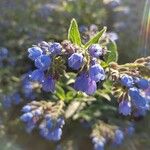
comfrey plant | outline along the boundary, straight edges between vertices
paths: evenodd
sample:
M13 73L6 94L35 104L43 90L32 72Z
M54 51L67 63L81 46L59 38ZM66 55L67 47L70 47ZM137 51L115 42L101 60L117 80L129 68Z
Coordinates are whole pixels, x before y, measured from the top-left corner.
M126 116L134 121L139 117L144 116L149 108L149 104L150 100L149 95L150 83L149 79L150 75L149 71L150 57L137 59L135 62L121 65L117 64L118 56L117 47L114 41L106 35L106 26L100 32L96 32L88 41L83 44L81 39L76 20L72 19L68 33L68 39L61 42L62 43L54 42L46 42L44 41L28 49L28 57L33 61L35 68L33 71L28 74L28 80L24 79L23 82L25 95L27 99L33 99L35 100L25 105L22 109L23 113L20 118L25 124L27 132L30 132L36 128L38 129L41 136L46 139L52 141L57 141L61 139L64 123L71 118L85 121L92 130L92 132L90 136L94 145L94 150L103 150L106 143L110 143L113 145L120 145L127 134L128 135L132 135L134 131L134 123L126 123L122 126L121 124L119 125L110 118L115 118L116 111L116 107L118 107L118 114ZM44 99L49 98L53 100L46 100L38 101L32 94L32 82L37 83L38 90L41 95L48 95ZM107 99L109 103L99 100L101 99ZM106 108L110 108L111 111L106 111ZM117 99L117 103L113 103Z
M21 120L26 124L26 128L27 132L31 132L35 127L38 127L40 131L40 135L46 139L49 140L56 141L60 140L62 133L62 128L64 124L64 119L59 115L62 115L62 111L63 103L61 102L57 104L53 104L52 102L48 102L48 103L44 101L39 102L33 101L22 108L22 112L24 112L25 113L21 116Z

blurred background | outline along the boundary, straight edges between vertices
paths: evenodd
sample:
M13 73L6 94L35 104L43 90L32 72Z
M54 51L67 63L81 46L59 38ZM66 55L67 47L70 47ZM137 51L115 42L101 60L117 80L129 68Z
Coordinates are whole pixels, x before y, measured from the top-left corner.
M150 0L32 0L28 1L22 0L0 0L0 49L4 51L9 59L4 63L0 62L0 94L7 93L17 86L12 82L28 71L32 67L27 57L27 48L34 44L36 44L41 41L58 41L60 42L67 38L67 32L71 19L75 18L78 22L83 38L84 43L84 36L90 36L98 30L103 28L103 26L107 26L109 34L117 42L119 54L119 64L134 61L137 57L148 56L150 53ZM0 150L46 150L55 149L60 150L60 143L53 144L44 140L37 135L29 135L24 132L22 127L18 127L16 121L13 123L13 118L16 114L11 114L12 120L4 119L7 113L2 112L1 108L2 115L0 119ZM130 150L150 150L150 116L148 116L138 124L136 133L132 137L127 139L121 147L113 149ZM65 129L65 131L68 136L64 138L65 150L84 150L83 145L87 144L87 149L92 150L92 145L87 143L88 139L85 141L87 130L80 128L75 122L69 129ZM3 124L3 123L7 123L7 129ZM83 132L83 135L77 134ZM75 128L74 132L71 128Z

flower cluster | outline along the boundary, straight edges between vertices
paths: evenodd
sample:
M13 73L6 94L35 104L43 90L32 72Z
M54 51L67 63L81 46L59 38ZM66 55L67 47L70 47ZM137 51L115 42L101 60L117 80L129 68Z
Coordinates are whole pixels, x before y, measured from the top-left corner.
M104 138L99 138L95 137L92 139L92 143L94 144L94 150L104 150L104 148L106 141Z
M27 74L22 75L21 79L21 83L16 86L18 87L14 86L18 89L14 91L14 90L10 92L7 94L2 95L2 101L3 99L2 103L4 108L6 109L10 108L14 105L17 105L21 103L21 101L22 103L24 99L30 100L34 100L36 97L36 93L34 89L34 83L31 82L29 78L29 73L25 73Z
M125 91L121 96L121 100L119 104L119 112L124 115L126 116L131 114L131 113L136 117L143 116L149 108L149 104L150 105L148 98L147 100L146 92L150 85L149 81L145 78L133 77L129 75L125 74L121 76L120 81L121 85L124 87Z
M40 131L40 135L46 139L48 140L57 141L61 139L62 132L62 128L64 124L64 120L63 118L59 118L56 120L52 119L51 115L46 115L43 121L40 125L39 127Z
M3 98L3 102L2 100L3 107L7 109L10 108L11 108L12 105L17 105L22 101L21 96L17 91L13 92L12 93L8 95L4 95Z
M62 128L64 124L64 120L61 116L62 112L62 104L60 103L55 104L51 102L47 102L43 101L39 102L35 101L32 101L32 102L26 105L22 108L22 112L25 113L20 117L22 121L26 124L26 131L30 133L34 128L38 127L40 131L40 135L44 138L48 140L56 141L60 140L62 133Z
M103 56L105 53L103 48L98 44L92 44L85 53L81 53L77 52L72 54L68 59L68 64L71 69L76 70L80 70L80 72L77 77L75 81L74 87L77 91L81 91L84 92L89 95L94 94L97 89L97 85L96 83L101 81L105 79L105 72L102 66L101 66L99 61L101 56ZM85 62L86 60L86 64Z
M97 89L97 85L101 84L108 76L108 80L112 78L113 83L112 86L117 86L121 89L119 95L119 113L126 116L131 114L137 117L144 115L149 108L150 102L149 87L150 89L150 82L146 79L141 76L139 66L142 66L138 64L137 69L124 68L116 63L118 56L115 43L113 42L118 39L117 35L109 34L105 33L106 29L105 28L100 32L97 33L90 41L83 45L81 41L80 36L78 32L76 21L73 19L70 26L68 36L68 40L63 41L61 44L56 42L42 42L28 49L28 57L34 62L35 70L28 74L26 79L26 76L23 81L23 90L25 97L32 99L36 98L35 97L32 86L32 81L36 82L42 87L43 91L48 92L54 93L55 87L56 82L59 78L65 71L72 72L76 74L76 76L73 87L77 91L85 92L87 95L91 95L95 93ZM64 124L64 120L62 116L63 102L61 101L57 103L42 101L38 102L33 100L32 102L24 106L22 110L23 114L20 118L24 122L26 126L26 130L30 133L34 128L38 128L40 135L44 138L48 140L57 141L61 139L62 132L62 128ZM134 131L134 127L130 126L123 130L115 126L112 126L102 122L100 122L95 128L92 135L94 147L97 150L103 150L106 143L110 142L114 145L120 145L124 139L125 135L132 135ZM59 94L58 90L55 96L60 95L56 98L62 99L64 102L68 102L66 100L68 89L63 88ZM108 54L107 52L107 48L109 49ZM119 76L114 76L117 74ZM71 100L75 97L72 97ZM113 78L116 77L115 80ZM76 113L76 109L74 112ZM72 80L71 85L72 87Z
M55 90L55 80L58 79L60 72L58 72L58 68L64 68L59 65L57 65L58 59L62 56L67 56L67 59L68 67L73 70L78 72L78 73L74 86L75 90L84 92L89 95L94 94L97 88L97 83L105 79L105 72L103 68L100 64L100 58L101 58L106 54L106 50L99 44L95 44L91 45L88 49L85 49L79 48L69 42L69 43L66 47L66 42L62 42L62 45L56 42L52 43L42 42L38 44L39 45L28 49L30 59L33 60L36 68L30 75L30 79L33 81L37 81L38 82L42 85L42 89L47 92L54 92Z
M62 48L61 44L60 44L56 42L52 43L48 43L43 41L44 42L39 43L38 46L33 46L33 47L28 49L29 55L28 57L34 62L36 68L30 75L31 80L39 82L42 86L42 89L47 92L54 92L55 88L55 75L53 67L54 67L53 64L54 63L53 61L57 56L61 54Z
M134 133L135 129L134 128L134 124L130 122L129 124L124 127L126 128L121 128L121 129L115 126L111 126L103 122L99 122L95 127L92 134L92 142L94 145L94 149L97 150L104 150L105 146L108 142L113 146L121 145L125 137L126 136L130 136Z

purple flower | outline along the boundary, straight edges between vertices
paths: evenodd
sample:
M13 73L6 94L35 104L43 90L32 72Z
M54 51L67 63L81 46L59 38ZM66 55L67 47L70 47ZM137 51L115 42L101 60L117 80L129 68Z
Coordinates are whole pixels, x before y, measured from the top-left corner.
M7 48L0 48L0 59L4 59L8 57L8 53L9 53Z
M33 119L33 114L30 112L23 114L20 118L23 122L27 122L31 121L32 117Z
M87 32L88 31L88 27L84 25L82 25L79 27L79 31L83 33Z
M150 84L149 87L145 90L144 91L146 96L149 100L150 103Z
M54 115L56 114L54 114L56 110L56 113L57 113L57 108L54 108L54 110L50 110L55 106L53 105L48 108L45 107L45 104L39 103L35 101L29 104L25 105L22 109L22 111L25 113L19 118L25 123L26 127L26 130L29 134L35 127L39 127L40 133L41 136L48 140L56 141L60 140L62 133L62 128L64 124L64 119L61 117L56 116L59 114ZM50 114L51 112L52 114L52 115ZM41 105L38 105L39 104Z
M129 101L125 100L124 100L120 102L119 105L119 113L122 114L126 116L131 114L131 103Z
M62 133L62 129L61 128L57 128L51 133L52 137L53 135L52 140L57 141L59 141L61 138Z
M135 131L134 125L132 124L128 126L126 130L128 136L129 134L130 136L133 135L133 134Z
M93 94L93 92L94 94L97 88L96 82L94 80L90 80L92 79L85 73L82 74L76 78L76 80L74 86L75 90L84 92L89 95Z
M36 126L36 125L33 120L31 120L27 122L26 125L26 131L27 133L31 133L32 131Z
M26 113L31 111L32 109L30 105L26 105L22 108L22 112Z
M86 94L91 95L95 93L97 89L97 86L95 81L90 79L91 78L88 78L87 87L87 88L85 92Z
M47 78L46 76L42 83L42 87L45 92L52 92L52 94L55 90L55 81L51 76L47 76Z
M96 57L97 58L103 54L103 50L102 47L98 44L94 44L90 46L88 50L90 55L93 57Z
M35 65L38 69L43 70L43 71L48 69L50 66L51 62L51 58L48 56L46 55L42 55L38 57L35 61Z
M42 50L44 54L45 54L48 49L49 45L47 42L43 41L39 43L38 44L38 45Z
M19 93L18 92L14 92L16 93L13 93L11 97L13 104L18 105L21 101L21 97Z
M28 80L24 80L22 84L23 93L26 98L34 100L32 99L35 99L35 92L34 94L32 83Z
M124 138L124 135L122 131L118 129L115 131L115 137L114 135L113 143L119 145L121 144Z
M134 87L135 88L130 88L129 90L129 94L133 103L134 103L137 108L140 107L145 107L146 105L146 99L141 95L139 90L138 89Z
M28 76L32 79L30 80L41 82L44 80L44 72L42 70L38 69L35 70Z
M2 103L4 107L5 109L6 107L6 109L11 107L12 105L12 101L10 96L9 95L5 95L3 98L3 102Z
M74 87L77 91L80 91L85 92L87 87L87 83L88 79L87 74L84 73L80 75L76 78L75 82Z
M55 42L53 43L49 46L49 51L54 55L60 55L62 50L62 47L60 43Z
M69 67L75 70L78 70L80 67L81 69L81 67L83 64L83 55L80 53L73 53L68 59L68 63Z
M29 133L37 126L37 122L38 122L43 112L42 109L38 108L35 106L34 107L36 108L32 109L34 108L31 108L31 106L27 104L27 105L22 108L22 111L25 113L20 117L21 121L23 121L25 123L26 127L26 131Z
M123 86L130 87L133 85L133 78L130 76L126 74L122 76L120 80L120 81Z
M115 41L119 39L117 38L119 38L117 33L113 32L108 32L110 33L107 33L108 38L112 41Z
M33 47L28 49L29 55L28 56L31 60L35 60L37 58L42 55L43 51L40 49L42 48L40 48L36 46L37 47Z
M99 82L100 80L104 80L105 76L105 74L104 69L98 64L94 64L96 65L91 66L89 70L89 74L90 78L96 82Z
M58 118L57 123L57 127L62 127L65 123L64 119L61 117L62 118Z
M136 82L138 87L141 89L145 90L146 89L149 87L149 81L145 79L138 79Z
M100 139L96 137L95 136L92 140L92 142L94 145L94 150L104 150L104 145L105 147L106 140L102 138Z
M43 137L48 140L57 141L61 139L62 132L62 128L64 124L64 119L61 118L61 122L59 117L57 121L56 119L56 121L51 119L50 117L48 118L46 117L44 121L41 123L39 129L40 127L40 135Z

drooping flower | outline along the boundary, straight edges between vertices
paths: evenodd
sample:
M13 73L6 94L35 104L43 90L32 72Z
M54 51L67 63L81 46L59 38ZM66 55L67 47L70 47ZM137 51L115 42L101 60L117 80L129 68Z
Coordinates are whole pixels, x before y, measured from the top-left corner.
M83 73L77 77L74 85L75 90L84 92L89 95L94 94L97 88L96 82L94 80L90 80L92 79L85 73Z
M55 90L55 80L50 76L46 76L48 77L45 77L42 83L42 89L46 92L52 92L52 94Z
M126 134L130 136L134 134L133 133L135 132L135 127L133 123L130 123L126 129Z
M29 54L28 57L32 60L34 60L38 58L38 57L42 55L43 51L41 50L42 49L36 46L34 47L28 49Z
M43 71L48 69L50 66L51 62L51 58L47 55L42 55L38 57L35 61L35 65L38 69L43 70Z
M105 76L105 74L104 69L98 64L94 64L96 65L92 65L89 70L89 74L90 78L96 82L99 82L100 80L104 80Z
M21 101L21 97L19 93L18 92L14 92L11 96L12 102L13 104L18 105Z
M80 75L76 78L75 82L74 87L77 91L81 91L85 92L87 87L87 80L88 82L87 74L84 73Z
M140 89L138 89L135 87L131 88L129 90L129 95L131 98L131 100L137 108L141 107L145 107L146 105L146 100L141 94L139 90Z
M53 55L60 55L62 50L62 47L60 43L55 42L51 44L50 43L49 50Z
M19 118L24 122L27 122L31 120L33 118L33 114L30 112L28 112L24 114Z
M26 113L31 111L32 109L33 108L29 105L25 105L22 109L22 112Z
M37 69L33 71L29 76L31 80L40 82L41 83L44 79L44 74L43 70Z
M145 90L146 89L149 87L149 81L148 80L143 78L144 79L139 79L136 81L138 88Z
M24 114L19 118L25 123L26 129L26 130L29 134L34 128L38 127L40 131L40 135L44 138L48 140L56 141L60 140L62 133L62 128L65 123L63 118L58 110L57 109L59 104L60 107L60 103L55 104L50 102L46 102L48 103L42 101L40 102L34 101L26 105L22 108L22 112L24 112Z
M118 129L115 131L115 135L113 140L113 144L120 145L122 142L124 138L124 134L123 133L120 129Z
M106 141L104 138L100 138L94 137L92 140L92 141L94 145L94 150L104 150L104 148Z
M120 81L122 85L127 87L129 87L127 88L132 87L133 83L134 85L133 78L132 77L126 74L122 76L120 80Z
M7 95L3 96L3 102L2 103L4 108L6 108L6 109L11 107L12 106L12 102L11 97L10 95Z
M68 63L69 67L75 70L76 70L80 69L83 64L83 55L80 53L73 53L68 59Z
M131 102L127 101L128 100L124 100L120 102L119 105L119 113L125 115L126 116L131 114Z
M62 118L56 119L58 120L54 120L49 116L47 115L43 121L40 125L39 127L40 131L40 135L46 139L48 140L57 141L61 139L62 132L62 128L64 124L64 119Z
M98 44L94 44L90 46L88 50L90 55L93 57L96 57L97 58L103 54L103 50L102 47Z
M3 107L7 109L10 108L11 108L12 105L18 105L21 101L21 97L19 93L17 92L19 91L14 91L16 92L13 92L8 95L4 95L3 98L3 102L2 100Z
M86 94L91 95L95 93L97 89L97 86L95 81L88 77L87 88L85 92Z
M119 38L117 33L115 32L108 32L107 34L108 38L112 41L117 41Z
M2 47L1 49L0 47L0 60L3 59L7 58L9 53L7 48Z
M43 112L44 111L40 108L37 108L33 110L31 109L27 109L27 106L25 109L25 107L21 110L25 112L20 118L26 125L26 130L28 133L32 133L30 132L37 126L37 122L38 122Z
M23 75L22 80L22 92L25 98L32 100L35 99L36 95L36 94L33 89L33 84L29 79L29 77L30 73L26 73L28 74Z

